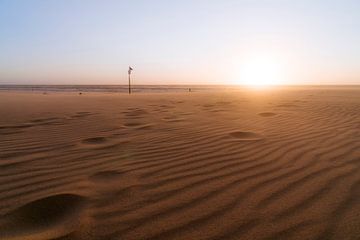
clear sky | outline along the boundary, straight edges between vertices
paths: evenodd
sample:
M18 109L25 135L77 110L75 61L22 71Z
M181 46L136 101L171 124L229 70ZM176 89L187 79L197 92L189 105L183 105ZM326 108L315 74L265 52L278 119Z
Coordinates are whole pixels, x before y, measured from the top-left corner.
M120 0L116 1L104 0L93 1L89 0L0 0L0 84L126 84L128 65L134 66L134 84L240 84L263 79L264 83L305 84L360 84L360 0L158 0Z

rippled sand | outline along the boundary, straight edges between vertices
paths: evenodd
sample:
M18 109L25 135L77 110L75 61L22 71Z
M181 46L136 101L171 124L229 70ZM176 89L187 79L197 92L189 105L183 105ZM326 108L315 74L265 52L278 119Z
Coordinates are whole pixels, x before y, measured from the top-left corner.
M180 93L136 94L129 96L125 94L73 93L0 93L0 239L127 239L267 239L355 239L359 239L360 233L360 88L308 88L275 89Z

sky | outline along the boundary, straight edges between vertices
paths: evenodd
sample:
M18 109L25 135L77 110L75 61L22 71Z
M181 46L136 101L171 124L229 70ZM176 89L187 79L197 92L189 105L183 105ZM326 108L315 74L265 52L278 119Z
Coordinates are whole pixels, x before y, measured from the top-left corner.
M134 69L132 77L134 84L311 84L360 84L360 0L160 0L58 0L0 0L0 84L127 84L127 66L131 65Z

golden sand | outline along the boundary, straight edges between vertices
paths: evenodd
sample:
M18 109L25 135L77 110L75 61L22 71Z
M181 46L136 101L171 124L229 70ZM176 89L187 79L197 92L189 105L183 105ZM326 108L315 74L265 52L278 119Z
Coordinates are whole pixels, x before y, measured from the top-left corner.
M313 88L309 87L262 90L241 90L237 91L147 94L134 94L130 96L124 94L72 93L0 93L0 239L102 239L136 240L143 239L264 239L268 240L289 239L359 239L360 233L360 88Z

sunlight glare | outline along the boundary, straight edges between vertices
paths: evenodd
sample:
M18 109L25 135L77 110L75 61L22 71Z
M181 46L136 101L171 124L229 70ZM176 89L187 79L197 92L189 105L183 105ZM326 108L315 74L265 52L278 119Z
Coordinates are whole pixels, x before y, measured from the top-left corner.
M275 58L268 56L258 56L247 59L240 66L239 76L235 84L260 87L264 86L279 85L284 83L285 79L285 66L282 62Z

